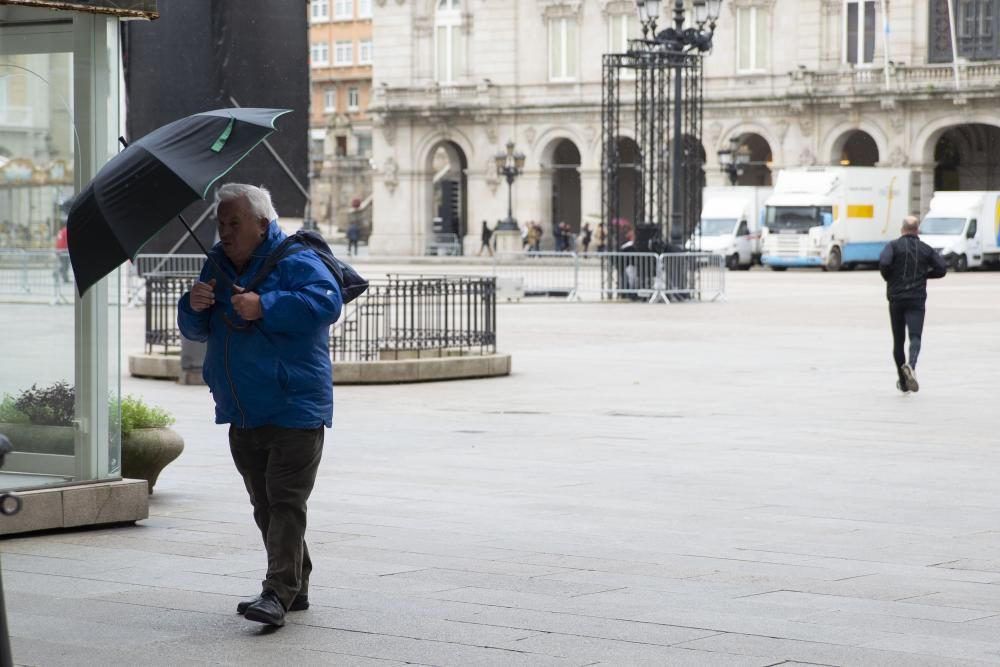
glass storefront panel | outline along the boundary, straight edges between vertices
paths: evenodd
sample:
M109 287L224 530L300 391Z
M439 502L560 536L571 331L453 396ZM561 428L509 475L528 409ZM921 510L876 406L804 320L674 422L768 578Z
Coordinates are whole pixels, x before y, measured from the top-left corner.
M119 293L115 275L81 300L77 296L65 246L65 219L74 195L108 156L108 136L118 136L118 45L112 19L35 9L7 10L0 14L0 355L0 432L9 438L15 448L0 472L0 490L31 488L114 477L120 475L120 438L114 414L119 397L120 319L118 300L106 296Z

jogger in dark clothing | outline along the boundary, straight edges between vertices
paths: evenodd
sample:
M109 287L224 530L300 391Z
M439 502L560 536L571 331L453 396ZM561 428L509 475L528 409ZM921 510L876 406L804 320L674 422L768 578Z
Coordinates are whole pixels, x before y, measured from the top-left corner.
M919 218L909 215L904 221L901 236L886 246L881 255L879 266L881 274L886 281L893 341L893 357L898 375L897 388L902 392L919 391L919 385L914 374L921 346L922 332L925 318L926 286L927 279L941 278L946 274L947 268L943 258L931 247L919 240ZM907 330L910 342L908 364L904 352Z

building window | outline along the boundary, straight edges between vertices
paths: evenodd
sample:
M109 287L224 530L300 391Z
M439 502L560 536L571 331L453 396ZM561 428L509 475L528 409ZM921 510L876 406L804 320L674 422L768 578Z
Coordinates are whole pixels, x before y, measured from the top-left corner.
M872 63L874 59L876 27L876 0L846 0L845 57L844 62L855 64Z
M310 58L312 67L321 67L329 65L328 43L324 42L317 42L312 44L311 43Z
M368 19L372 18L372 0L359 0L358 11L358 17L362 19Z
M373 61L373 45L372 40L367 39L365 40L361 40L359 44L359 63L365 65L370 65Z
M550 20L548 28L549 48L549 72L551 81L574 81L577 77L577 24L574 18L557 18Z
M464 43L462 31L462 20L459 0L438 0L438 5L435 17L435 79L441 83L451 83L457 80L463 60L463 53Z
M359 102L360 96L358 87L350 87L348 90L348 100L347 105L348 111L357 111L359 108Z
M737 72L759 72L766 70L767 62L766 15L765 10L757 7L739 7L737 11L736 19L737 23Z
M364 157L370 157L372 150L372 139L371 134L365 133L359 133L356 135L357 145L357 154Z
M353 50L353 41L337 41L335 44L335 59L334 64L337 66L348 66L353 64L354 57Z
M324 108L325 112L330 113L336 112L336 88L332 88L324 90Z
M313 22L325 22L329 20L329 0L311 0L311 18Z
M1000 59L1000 0L954 0L953 5L957 16L954 25L957 41L957 50L959 57L971 60L993 60ZM928 61L934 63L951 62L953 57L951 38L951 20L948 0L929 0L929 46Z
M334 19L339 21L352 20L354 16L353 8L354 0L334 0Z
M623 14L609 17L609 37L608 41L609 49L609 53L624 53L628 51L628 41L638 37L638 22L631 14Z
M347 136L337 136L335 139L335 143L336 147L335 152L336 156L343 157L347 155Z

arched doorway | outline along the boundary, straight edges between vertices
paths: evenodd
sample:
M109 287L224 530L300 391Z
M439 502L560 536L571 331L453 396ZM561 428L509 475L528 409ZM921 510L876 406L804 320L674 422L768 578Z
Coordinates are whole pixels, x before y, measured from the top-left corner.
M617 212L615 216L620 224L634 225L637 207L637 203L641 197L641 158L638 145L633 139L626 137L620 137L617 142L618 157L617 162L618 169L615 176L617 180Z
M748 161L742 168L737 180L737 186L772 186L771 164L773 163L773 154L768 141L760 135L755 133L745 133L739 137L739 146L737 150L748 154Z
M868 133L861 130L855 130L846 134L834 145L833 163L845 166L876 166L880 159L878 146L873 138Z
M430 217L431 221L430 238L432 243L439 244L455 242L460 249L462 240L467 233L467 157L458 145L450 141L445 141L436 145L430 152L427 168L430 175L432 192Z
M934 152L934 190L1000 190L1000 127L983 124L966 124L953 127L945 131L935 143Z
M683 172L681 186L682 203L681 207L682 219L679 223L674 221L674 206L669 206L670 210L666 212L669 223L669 232L667 239L672 245L683 246L693 237L701 213L703 190L706 184L706 176L704 168L706 161L706 151L699 139L691 135L683 135Z
M576 145L570 139L562 139L554 146L550 167L552 171L551 180L551 224L567 223L575 234L579 232L581 220L581 186L580 175L581 155Z

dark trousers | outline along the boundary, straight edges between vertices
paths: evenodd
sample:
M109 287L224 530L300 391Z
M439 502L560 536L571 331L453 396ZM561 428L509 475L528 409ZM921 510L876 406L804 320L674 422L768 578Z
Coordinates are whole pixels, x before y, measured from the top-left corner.
M312 565L304 538L306 527L306 503L313 488L322 454L324 429L289 429L272 426L243 429L231 425L229 435L231 452L237 469L242 476L252 504L254 519L262 534L268 557L267 573L262 589L274 591L287 609L297 594L307 595Z
M915 370L921 346L921 340L925 317L925 302L921 300L898 300L890 301L889 308L893 340L893 358L901 380L903 378L900 368L906 361L904 350L907 332L909 335L909 366Z
M348 240L348 255L358 255L358 240Z

